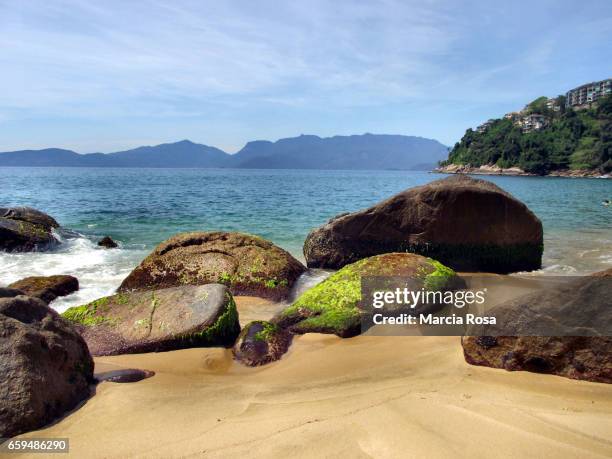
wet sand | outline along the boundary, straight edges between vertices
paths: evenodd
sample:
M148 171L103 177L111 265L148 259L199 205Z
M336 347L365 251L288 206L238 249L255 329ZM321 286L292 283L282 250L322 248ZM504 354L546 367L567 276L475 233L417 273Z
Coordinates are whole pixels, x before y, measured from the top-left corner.
M96 358L96 372L125 368L141 368L157 372L152 378L129 384L99 383L95 395L80 408L52 426L21 437L69 437L72 457L313 457L576 457L612 457L612 385L575 381L553 376L474 367L465 363L458 337L407 336L403 337L362 336L344 340L328 335L308 335L296 338L291 349L281 361L254 370L235 364L228 349L191 349L171 352ZM269 317L279 307L254 298L237 298L242 321Z

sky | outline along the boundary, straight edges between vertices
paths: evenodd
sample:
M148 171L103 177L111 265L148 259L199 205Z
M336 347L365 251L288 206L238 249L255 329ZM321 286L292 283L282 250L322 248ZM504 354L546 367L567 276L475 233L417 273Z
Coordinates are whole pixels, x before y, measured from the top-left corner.
M106 152L187 139L235 153L248 141L311 134L324 136L372 133L415 135L436 139L450 146L459 140L467 128L518 109L539 96L555 96L583 83L612 77L612 0L549 1L363 0L244 1L128 0L0 0L0 151L53 147L68 148L82 153Z

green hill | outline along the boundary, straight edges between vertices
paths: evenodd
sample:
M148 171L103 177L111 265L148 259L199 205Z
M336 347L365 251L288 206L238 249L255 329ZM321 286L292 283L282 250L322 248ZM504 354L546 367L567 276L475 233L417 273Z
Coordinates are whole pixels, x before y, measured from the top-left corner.
M569 169L592 170L607 173L612 172L612 94L598 100L597 106L589 109L576 110L564 107L565 98L561 96L556 99L559 110L555 111L547 106L547 97L541 97L529 104L521 113L516 115L520 118L530 114L539 114L545 116L546 126L537 131L525 132L518 124L516 119L502 119L490 120L490 124L480 131L468 129L462 139L452 149L447 160L440 163L441 166L456 164L477 167L484 165L496 165L503 168L518 167L527 172L538 174L546 174L552 171Z

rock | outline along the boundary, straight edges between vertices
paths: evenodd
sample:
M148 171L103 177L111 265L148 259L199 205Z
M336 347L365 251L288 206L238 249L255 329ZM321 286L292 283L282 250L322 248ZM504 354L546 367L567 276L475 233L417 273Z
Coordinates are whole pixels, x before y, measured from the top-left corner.
M106 248L117 248L118 244L109 236L105 236L99 241L97 245Z
M304 243L304 254L309 267L337 269L366 257L382 253L395 252L411 252L431 257L454 269L463 271L504 273L540 269L543 246L543 234L541 222L525 205L491 182L458 175L406 190L368 209L332 219L325 225L312 231Z
M35 276L22 279L9 285L9 288L20 290L29 296L39 298L48 304L60 296L66 296L74 292L79 290L79 283L77 278L69 275L54 275L52 276Z
M219 284L210 284L201 286L184 286L152 291L122 292L113 296L102 298L86 305L70 308L61 315L80 325L79 329L93 356L165 351L182 348L206 346L231 346L240 332L237 310L233 299L226 286Z
M0 387L0 437L9 437L40 428L71 410L90 395L89 384L93 382L93 361L85 343L72 324L62 318L39 299L23 296L0 299L0 372L2 376Z
M277 301L287 297L293 284L305 270L304 266L287 252L281 249L270 242L255 236L238 233L216 232L200 232L179 234L162 243L124 280L119 289L121 291L156 289L186 285L200 285L217 282L227 285L234 295L249 295L262 297Z
M390 253L367 258L346 266L319 284L303 293L294 303L272 319L273 322L293 333L300 334L312 332L333 334L345 338L360 334L363 312L359 307L361 296L361 276L398 276L414 279L422 287L433 290L444 290L456 287L457 276L453 271L434 260L419 255L408 253Z
M461 338L465 358L468 363L513 371L520 370L553 374L575 379L612 383L612 339L610 329L612 325L612 310L609 306L609 294L612 281L612 269L602 273L576 280L550 290L538 291L504 303L491 309L488 314L496 317L497 325L478 328L468 329L468 333L478 332L479 336L467 336ZM557 333L564 336L544 336Z
M499 368L511 371L519 370L532 372L553 374L573 379L585 380L597 382L612 383L612 337L536 337L532 336L516 337L471 336L461 338L465 359L469 364Z
M239 336L233 349L234 357L240 362L248 366L260 366L280 359L288 350L292 340L292 335L277 325L266 321L254 321L245 326Z
M50 247L60 242L52 235L52 230L60 226L53 218L46 214L35 209L27 207L18 207L16 208L0 208L0 250L12 252L16 252L40 250Z
M24 295L24 292L21 291L16 289L8 288L0 288L0 298L11 298L20 295Z
M155 375L155 371L136 369L122 369L118 370L114 370L101 373L95 375L95 378L98 383L106 381L116 383L128 383L137 382L151 377Z

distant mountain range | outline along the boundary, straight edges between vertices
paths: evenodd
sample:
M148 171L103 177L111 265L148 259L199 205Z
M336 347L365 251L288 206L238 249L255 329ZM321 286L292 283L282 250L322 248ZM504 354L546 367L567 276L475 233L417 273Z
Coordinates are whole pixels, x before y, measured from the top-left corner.
M52 148L39 150L25 150L0 153L0 166L32 167L108 167L199 168L247 168L270 169L378 169L429 170L448 156L448 148L436 140L412 136L363 134L350 136L337 136L326 138L310 135L281 139L275 142L265 141L251 141L236 154L229 154L217 148L195 143L188 140L154 146L144 146L129 150L105 154L101 153L80 154L70 150Z

